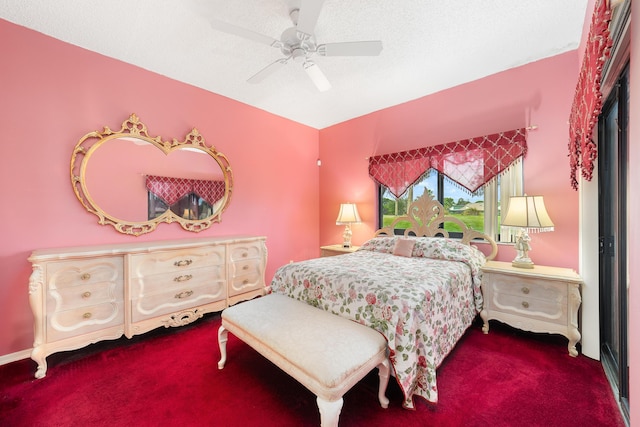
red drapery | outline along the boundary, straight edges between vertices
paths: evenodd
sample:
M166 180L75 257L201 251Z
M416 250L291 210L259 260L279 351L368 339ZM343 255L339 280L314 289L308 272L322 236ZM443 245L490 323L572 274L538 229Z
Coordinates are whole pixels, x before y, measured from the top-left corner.
M601 78L603 66L610 51L612 43L609 31L609 24L611 17L611 13L607 0L598 0L595 6L580 73L569 120L569 139L570 179L572 188L578 189L577 171L580 167L582 176L589 182L592 178L594 163L597 157L597 147L592 138L592 132L602 108Z
M225 182L213 180L201 180L148 175L146 179L146 188L164 201L168 206L172 205L185 196L191 193L195 193L211 205L214 205L218 200L222 199L225 193Z
M432 167L437 170L472 193L476 192L479 188L509 167L512 163L526 154L526 128L514 130L423 148L401 152L374 156L369 159L369 174L374 180L388 188L398 198L427 171Z

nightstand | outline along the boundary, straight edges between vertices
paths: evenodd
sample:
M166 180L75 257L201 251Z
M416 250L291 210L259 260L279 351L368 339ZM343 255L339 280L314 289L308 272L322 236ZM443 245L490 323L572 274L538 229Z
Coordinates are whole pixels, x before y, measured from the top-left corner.
M348 248L343 247L340 243L336 245L322 246L321 249L321 257L324 257L340 255L357 251L361 246L352 246Z
M571 356L577 356L576 344L580 341L581 335L578 329L578 312L581 302L580 286L583 282L579 275L571 269L535 265L533 269L525 269L514 267L507 262L488 261L482 268L482 288L484 305L480 315L483 321L483 331L486 335L489 330L489 320L495 319L525 331L553 333L561 334L569 340L568 349Z

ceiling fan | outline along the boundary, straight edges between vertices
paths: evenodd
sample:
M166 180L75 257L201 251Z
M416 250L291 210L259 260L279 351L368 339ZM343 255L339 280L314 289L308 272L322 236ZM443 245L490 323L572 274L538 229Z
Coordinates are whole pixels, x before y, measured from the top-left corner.
M331 84L316 63L311 59L314 55L327 56L376 56L380 54L382 47L382 41L363 41L317 44L314 34L315 28L324 0L301 0L300 9L296 8L290 11L289 15L293 22L293 27L284 30L279 40L241 27L217 20L212 20L211 24L214 29L241 37L279 49L284 56L268 65L248 79L248 83L258 83L290 62L302 63L302 67L319 91L325 91L331 88Z

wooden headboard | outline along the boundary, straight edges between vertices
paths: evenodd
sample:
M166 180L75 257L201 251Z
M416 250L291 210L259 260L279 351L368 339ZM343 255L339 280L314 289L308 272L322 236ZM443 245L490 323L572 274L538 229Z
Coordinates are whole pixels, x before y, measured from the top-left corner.
M498 247L495 241L489 236L485 234L469 228L466 224L457 218L449 216L445 216L445 208L436 200L435 200L426 192L410 204L407 215L399 216L388 226L380 229L376 231L375 236L379 236L383 235L394 236L395 225L400 222L408 222L411 224L404 232L404 236L429 237L449 237L449 232L443 228L445 223L454 223L460 228L462 236L459 240L463 243L469 245L476 239L480 239L485 241L491 245L491 253L485 257L488 260L494 259L497 254Z

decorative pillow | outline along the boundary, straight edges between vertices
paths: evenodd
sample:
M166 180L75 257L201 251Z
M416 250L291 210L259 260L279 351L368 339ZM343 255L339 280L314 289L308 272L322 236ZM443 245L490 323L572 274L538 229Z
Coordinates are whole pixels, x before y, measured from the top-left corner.
M394 236L378 236L371 239L367 241L361 246L360 250L366 250L376 252L388 253L392 253L395 243L398 237Z
M393 255L408 257L411 257L415 243L415 239L398 239L395 243L393 250Z

